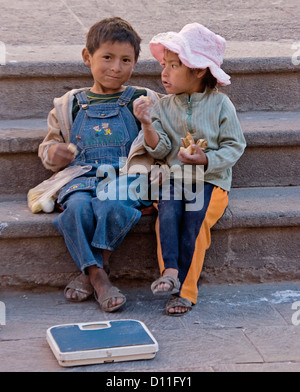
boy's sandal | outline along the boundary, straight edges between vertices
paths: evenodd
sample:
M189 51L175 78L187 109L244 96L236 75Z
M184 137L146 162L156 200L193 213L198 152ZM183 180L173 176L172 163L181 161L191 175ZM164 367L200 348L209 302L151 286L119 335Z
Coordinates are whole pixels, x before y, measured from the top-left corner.
M152 291L154 295L166 295L178 293L180 289L180 282L178 278L175 278L171 276L165 275L166 276L162 276L152 283L151 288ZM167 283L170 287L169 289L165 290L161 290L157 289L157 286L162 283Z
M95 290L94 295L96 300L99 304L102 311L107 312L113 312L117 310L125 304L126 300L126 298L117 287L113 286L112 286L107 293L106 293L99 296ZM109 301L114 298L122 298L123 302L115 306L110 307L109 305Z
M78 276L66 286L64 290L64 294L67 300L73 302L82 302L87 300L94 293L94 289L92 285L88 283L83 282L82 279L82 274ZM71 289L78 293L79 295L78 299L68 298L66 294L68 290L70 290Z
M192 310L192 306L193 306L192 302L185 298L176 296L173 296L168 302L166 306L166 313L168 316L179 317L184 315L190 311ZM175 312L173 313L168 311L172 308L176 308L174 307L184 307L188 309L184 312L177 313Z

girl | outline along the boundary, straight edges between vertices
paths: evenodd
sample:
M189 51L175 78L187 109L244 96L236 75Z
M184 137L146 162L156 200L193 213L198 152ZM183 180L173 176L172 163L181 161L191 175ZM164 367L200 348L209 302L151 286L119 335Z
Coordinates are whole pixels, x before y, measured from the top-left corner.
M167 302L166 313L173 316L182 315L189 311L197 301L198 291L198 282L202 268L206 251L210 245L210 230L223 214L228 203L228 193L231 186L232 168L244 152L246 143L233 105L227 96L218 92L216 88L217 84L224 86L230 84L230 78L220 67L222 63L226 44L225 39L197 23L185 25L179 33L171 32L156 35L150 42L150 49L153 55L162 65L162 82L168 94L153 106L150 116L149 104L139 97L134 103L134 113L142 124L144 135L144 146L154 159L165 160L170 167L174 165L189 165L202 167L204 171L203 191L204 199L202 207L195 210L187 208L190 201L185 197L174 197L175 183L172 179L169 183L170 191L170 199L165 201L161 191L157 207L158 211L156 230L158 247L157 251L161 277L153 283L151 287L154 294L176 294ZM199 139L206 139L208 148L204 151L196 144L192 143L192 155L181 150L182 140L188 136L192 136L195 142Z

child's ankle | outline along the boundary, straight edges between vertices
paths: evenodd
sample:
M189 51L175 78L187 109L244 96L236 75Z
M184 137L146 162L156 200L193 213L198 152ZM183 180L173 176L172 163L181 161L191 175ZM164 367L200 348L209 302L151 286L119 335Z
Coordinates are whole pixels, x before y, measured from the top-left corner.
M178 276L178 270L173 268L168 268L164 270L163 275L164 276L171 276L175 278L179 277Z

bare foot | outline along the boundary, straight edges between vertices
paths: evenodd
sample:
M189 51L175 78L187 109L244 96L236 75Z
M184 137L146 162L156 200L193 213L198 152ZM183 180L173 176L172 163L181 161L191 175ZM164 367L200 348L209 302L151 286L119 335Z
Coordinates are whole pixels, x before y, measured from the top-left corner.
M88 267L88 271L91 283L95 290L97 294L97 298L100 298L104 296L114 287L111 283L105 271L97 266ZM125 303L124 296L122 295L118 296L116 292L115 297L111 297L107 303L106 302L106 307L107 311Z
M65 290L65 297L69 300L79 302L81 302L88 299L93 293L93 288L91 285L89 276L82 273L82 274L77 277L72 281L68 284Z
M176 279L178 278L178 270L171 268L167 268L169 269L165 269L163 273L163 276L170 276ZM157 285L156 290L159 291L163 291L167 292L171 289L171 285L168 283L161 283Z
M179 316L183 315L188 312L192 309L192 302L185 298L176 296L173 296L168 302L166 306L166 311L168 315L173 316Z
M181 306L177 306L173 308L170 308L168 309L168 313L175 314L183 314L188 312L188 308L186 307Z

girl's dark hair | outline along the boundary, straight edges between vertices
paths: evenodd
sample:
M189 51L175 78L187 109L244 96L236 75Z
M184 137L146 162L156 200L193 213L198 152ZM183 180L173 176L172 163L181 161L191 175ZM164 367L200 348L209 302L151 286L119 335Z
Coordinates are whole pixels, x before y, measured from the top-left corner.
M212 74L209 68L206 68L206 72L203 77L202 80L202 86L205 91L206 88L210 88L212 91L217 85L217 80ZM203 69L190 68L190 71L193 72L200 70L202 70Z
M206 69L206 74L204 76L202 80L204 87L207 88L214 89L217 85L217 80L212 74L209 68Z
M139 56L140 52L140 47L141 39L134 29L128 22L121 18L117 17L103 19L98 22L91 27L87 35L86 43L86 47L89 52L92 56L102 43L109 41L113 43L117 41L122 42L129 42L133 46L135 53L135 60L137 60Z

